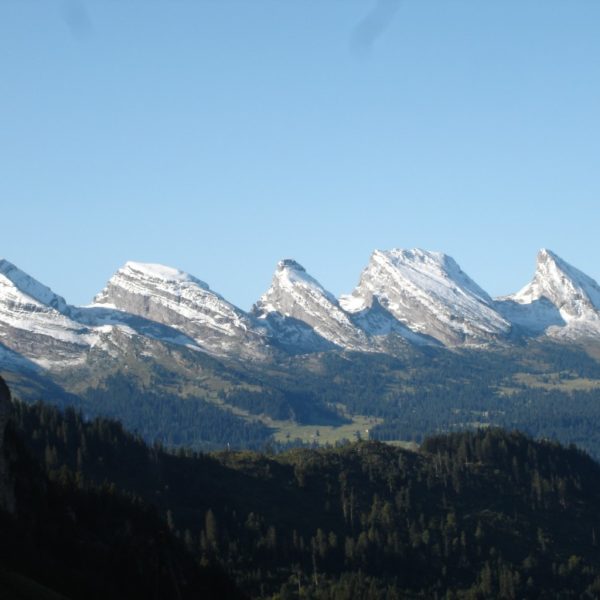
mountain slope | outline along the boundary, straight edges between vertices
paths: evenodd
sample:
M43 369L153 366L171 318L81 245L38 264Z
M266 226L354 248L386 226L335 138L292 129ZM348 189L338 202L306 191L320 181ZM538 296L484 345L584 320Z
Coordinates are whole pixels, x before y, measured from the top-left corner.
M42 366L65 366L77 364L83 360L87 348L93 343L94 335L90 329L72 320L65 300L6 260L0 260L0 344Z
M595 336L600 335L600 287L594 280L547 249L543 249L538 253L535 273L532 281L516 294L498 299L495 305L501 313L525 330L534 333L547 333L554 336L571 338L591 335Z
M201 566L164 519L164 511L158 511L156 507L106 482L95 482L79 469L77 474L66 465L58 473L58 451L54 440L48 445L60 418L64 443L76 438L81 467L84 460L110 465L109 469L126 464L139 466L140 452L136 452L135 443L122 446L120 456L108 455L83 432L91 430L91 423L71 409L64 415L41 404L29 407L16 402L10 406L11 417L5 435L0 437L0 458L9 458L12 481L12 507L0 504L0 595L4 600L61 600L84 598L88 600L145 598L150 599L166 598L195 599L247 598L218 568ZM30 416L38 415L36 440L45 448L45 459L38 459L19 419L24 410ZM115 441L123 437L122 428L113 423L95 421L98 442L106 435ZM0 395L6 394L4 383L0 377ZM128 480L131 486L136 480L135 475Z
M411 250L394 249L389 251L375 251L361 276L358 286L343 302L347 309L361 310L372 305L374 298L399 321L414 332L434 338L447 345L478 344L502 339L510 333L511 324L493 309L491 297L463 272L455 261L444 254L417 249Z
M157 322L180 331L195 341L200 348L212 354L219 355L240 356L246 358L261 358L269 355L268 342L264 333L245 312L239 309L211 290L206 283L182 271L156 264L127 262L109 281L106 287L94 300L94 307L112 308Z
M186 569L178 538L194 556L189 565L220 565L250 598L350 598L358 600L378 598L597 598L600 552L597 542L597 507L600 500L600 466L581 451L491 428L428 438L416 452L371 441L318 450L296 450L274 455L230 451L205 455L176 455L144 444L113 421L86 421L72 411L63 414L44 406L15 405L15 420L22 440L48 481L37 510L31 510L32 494L22 497L26 503L19 529L4 527L0 545L8 549L7 563L31 570L31 556L43 556L39 564L56 563L58 588L67 592L74 568L84 566L85 582L99 580L98 597L212 597L206 592L186 595L194 569ZM172 565L184 590L161 589L158 584L172 582ZM153 520L139 518L145 502L155 507ZM19 476L31 487L32 469L19 469ZM233 598L235 590L221 590L217 598ZM123 499L136 497L137 512ZM158 547L154 533L165 528ZM106 589L121 579L115 594ZM97 597L87 592L72 597ZM77 482L79 490L63 482ZM89 500L81 504L82 491ZM65 548L74 548L67 559Z
M195 342L173 328L109 307L75 307L68 305L63 298L4 259L0 264L0 362L6 366L11 365L33 371L38 367L54 370L63 370L81 366L85 363L92 348L106 344L111 337L125 333L158 339L165 342L193 346Z
M449 256L431 251L395 249L374 252L354 291L338 300L296 262L289 259L279 262L270 287L249 314L230 303L202 281L180 270L156 264L129 262L116 272L91 306L75 307L10 263L0 260L0 361L27 366L27 361L51 369L69 368L85 362L89 350L114 335L129 334L152 338L162 343L182 345L229 360L269 362L285 356L341 349L397 355L408 345L476 346L508 342L514 332L527 336L547 335L572 339L587 336L600 337L600 285L546 249L539 252L534 280L517 294L493 300Z
M342 348L356 350L370 350L371 346L366 333L355 325L332 294L323 288L321 284L308 274L304 268L295 261L288 259L279 262L270 287L253 308L253 314L258 318L272 323L283 318L289 322L296 322L298 331L309 343L312 339L313 350L323 348L323 340ZM275 335L281 334L281 330L274 330ZM305 344L310 348L310 343Z
M358 302L354 296L342 295L339 300L341 305L349 315L353 323L367 333L375 350L394 355L398 350L402 350L408 345L420 346L427 345L439 345L439 341L430 336L413 331L398 319L387 309L382 306L377 297L373 296L370 306L366 306L362 301Z

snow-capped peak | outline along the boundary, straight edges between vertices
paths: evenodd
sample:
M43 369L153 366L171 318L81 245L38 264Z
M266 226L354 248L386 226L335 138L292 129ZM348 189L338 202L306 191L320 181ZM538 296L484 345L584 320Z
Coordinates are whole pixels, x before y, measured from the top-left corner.
M209 288L208 284L189 274L178 269L160 264L136 262L132 261L128 261L121 270L126 273L136 274L136 276L148 279L173 283L182 283L189 282L208 290Z
M155 321L178 330L188 336L209 352L216 354L237 354L247 357L262 353L265 344L263 332L254 329L252 318L209 288L208 284L193 276L178 269L152 263L127 262L109 281L106 287L94 300L95 306L116 308L121 311Z
M111 278L104 289L94 298L94 305L111 305L126 310L123 305L122 298L124 292L133 293L137 296L145 295L149 297L167 294L178 297L201 291L217 296L210 288L208 284L190 274L179 269L159 264L127 261Z
M292 259L286 259L279 262L273 276L271 286L253 307L253 312L259 319L268 319L270 315L278 315L289 320L303 323L310 327L322 338L336 345L346 348L367 348L369 344L365 333L354 324L339 304L336 298L315 279L307 273L305 268Z
M47 306L60 312L64 312L67 306L64 299L53 292L49 287L45 286L18 268L10 262L4 259L0 259L0 290L4 289L5 294L9 289L15 294L24 294L36 303Z
M306 273L306 269L299 263L293 259L283 259L277 263L277 271L291 270Z
M38 365L66 365L79 364L93 336L89 329L71 318L70 309L64 299L8 261L0 259L0 344Z
M431 336L447 344L480 343L506 335L510 330L510 324L495 311L490 296L464 273L454 259L442 253L415 249L393 249L389 251L376 250L361 276L359 284L350 296L344 297L343 303L347 310L360 310L372 304L373 297L377 298L381 305L401 322L414 331Z
M318 281L308 274L305 268L293 259L284 259L278 262L276 271L273 278L272 290L275 287L284 288L292 291L296 285L304 288L313 290L314 293L325 296L332 303L337 304L335 297L322 286Z
M522 305L531 305L543 300L552 304L566 323L575 320L590 318L597 319L600 311L600 287L597 282L549 250L541 249L537 255L536 270L532 281L517 293L500 300L509 301Z
M455 292L460 290L463 294L467 294L485 303L489 303L491 299L489 295L469 277L465 274L453 258L443 253L414 248L416 249L393 249L387 252L376 250L373 254L373 260L382 264L386 263L392 266L396 272L402 273L407 277L411 277L428 283L427 287L440 294L447 292L446 287Z

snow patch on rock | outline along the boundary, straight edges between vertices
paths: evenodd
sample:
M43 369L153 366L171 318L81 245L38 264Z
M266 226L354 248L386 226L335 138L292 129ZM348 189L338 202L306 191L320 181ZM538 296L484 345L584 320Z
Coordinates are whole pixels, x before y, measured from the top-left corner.
M497 312L489 295L464 273L457 263L445 254L417 249L394 249L389 251L375 251L362 274L358 285L351 295L344 298L344 306L349 310L371 305L374 297L392 315L411 331L434 338L447 345L478 344L497 340L508 335L511 329L511 324Z

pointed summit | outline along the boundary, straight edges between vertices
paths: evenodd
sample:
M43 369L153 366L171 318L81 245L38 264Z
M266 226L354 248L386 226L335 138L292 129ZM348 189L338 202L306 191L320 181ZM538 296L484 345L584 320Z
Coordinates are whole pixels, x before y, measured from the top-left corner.
M273 321L276 314L278 322L283 317L288 323L294 321L303 323L313 329L320 338L340 347L352 349L367 349L369 345L366 334L353 324L334 296L329 292L298 263L290 258L279 262L273 276L271 286L253 307L253 314L259 318Z
M335 297L324 288L318 281L308 274L305 268L295 260L291 259L284 259L278 262L276 270L273 277L271 287L263 296L259 301L260 304L266 296L274 297L275 292L285 290L293 295L301 288L306 290L310 290L315 297L322 296L332 303L337 304Z
M22 296L26 296L35 302L63 313L66 309L67 305L63 297L56 294L48 287L42 284L5 259L0 259L0 293L10 293Z
M590 311L596 313L600 308L600 286L594 280L547 249L541 249L537 256L536 270L533 281L512 297L518 302L525 303L544 297L557 307L566 321L586 316Z
M536 332L545 331L556 325L549 333L557 335L585 335L600 328L600 286L591 278L565 261L550 250L542 249L537 253L536 270L532 281L514 295L498 299L497 305L504 314L526 329ZM563 332L558 327L568 325Z
M490 296L464 273L453 259L445 254L417 249L394 249L389 251L375 251L362 274L358 285L351 295L344 298L344 306L349 310L361 310L371 305L374 297L390 313L414 332L430 336L448 345L479 344L506 336L510 331L511 325L495 311Z
M93 335L88 328L74 321L71 317L71 309L62 297L56 294L49 288L36 280L7 260L0 260L0 338L4 347L42 366L75 364L82 360L87 349L93 341Z
M284 259L279 261L277 265L277 270L280 271L288 270L292 270L304 273L306 273L306 269L296 261L292 259Z

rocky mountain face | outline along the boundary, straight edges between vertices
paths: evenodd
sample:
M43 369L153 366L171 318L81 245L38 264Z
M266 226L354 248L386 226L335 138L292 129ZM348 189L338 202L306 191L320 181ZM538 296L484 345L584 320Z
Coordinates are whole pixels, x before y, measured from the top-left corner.
M17 360L10 350L45 367L61 364L66 365L74 365L80 362L86 349L93 343L93 333L85 326L71 319L69 315L69 308L63 298L57 295L6 260L0 260L0 344L5 347L1 353L7 359Z
M556 337L574 338L585 337L596 337L600 335L600 286L592 279L547 249L543 249L538 253L535 273L532 281L516 294L498 299L495 306L504 316L527 333L531 335L547 334Z
M194 345L193 341L174 328L107 306L74 307L67 304L63 299L4 259L0 264L0 365L11 365L35 371L42 369L57 371L80 367L87 361L91 352L109 345L112 338L125 335L159 339L169 343Z
M540 251L533 280L517 294L494 300L469 277L451 257L433 251L396 249L374 252L354 292L337 299L293 259L279 262L270 286L249 313L237 308L195 276L161 265L129 262L116 272L89 307L75 307L7 261L0 261L0 366L14 370L20 368L67 371L94 363L96 369L108 358L117 365L138 348L145 361L151 355L172 355L171 347L185 348L186 372L192 373L189 357L200 354L247 364L257 361L262 364L290 355L322 352L336 349L394 354L411 345L475 346L510 343L513 336L600 337L600 285L549 251Z
M342 308L336 298L322 287L320 283L310 276L302 266L296 262L288 259L279 262L270 287L253 308L253 314L259 319L264 319L273 324L282 318L288 322L295 322L304 332L305 337L312 337L315 343L321 340L329 342L331 347L340 347L355 350L370 350L370 345L367 333L353 323L350 317ZM277 327L272 330L274 335L278 337L287 333Z
M511 324L494 309L492 298L464 273L453 259L443 254L415 249L407 250L375 251L361 276L357 288L341 302L348 311L359 312L373 305L374 299L396 319L410 330L450 346L491 342L504 338L510 333Z
M93 306L113 309L165 325L184 334L200 348L212 354L228 356L237 355L246 358L265 356L269 354L268 343L263 328L257 327L253 318L227 301L209 288L208 284L182 271L160 265L129 262L109 280L106 287L94 300Z

